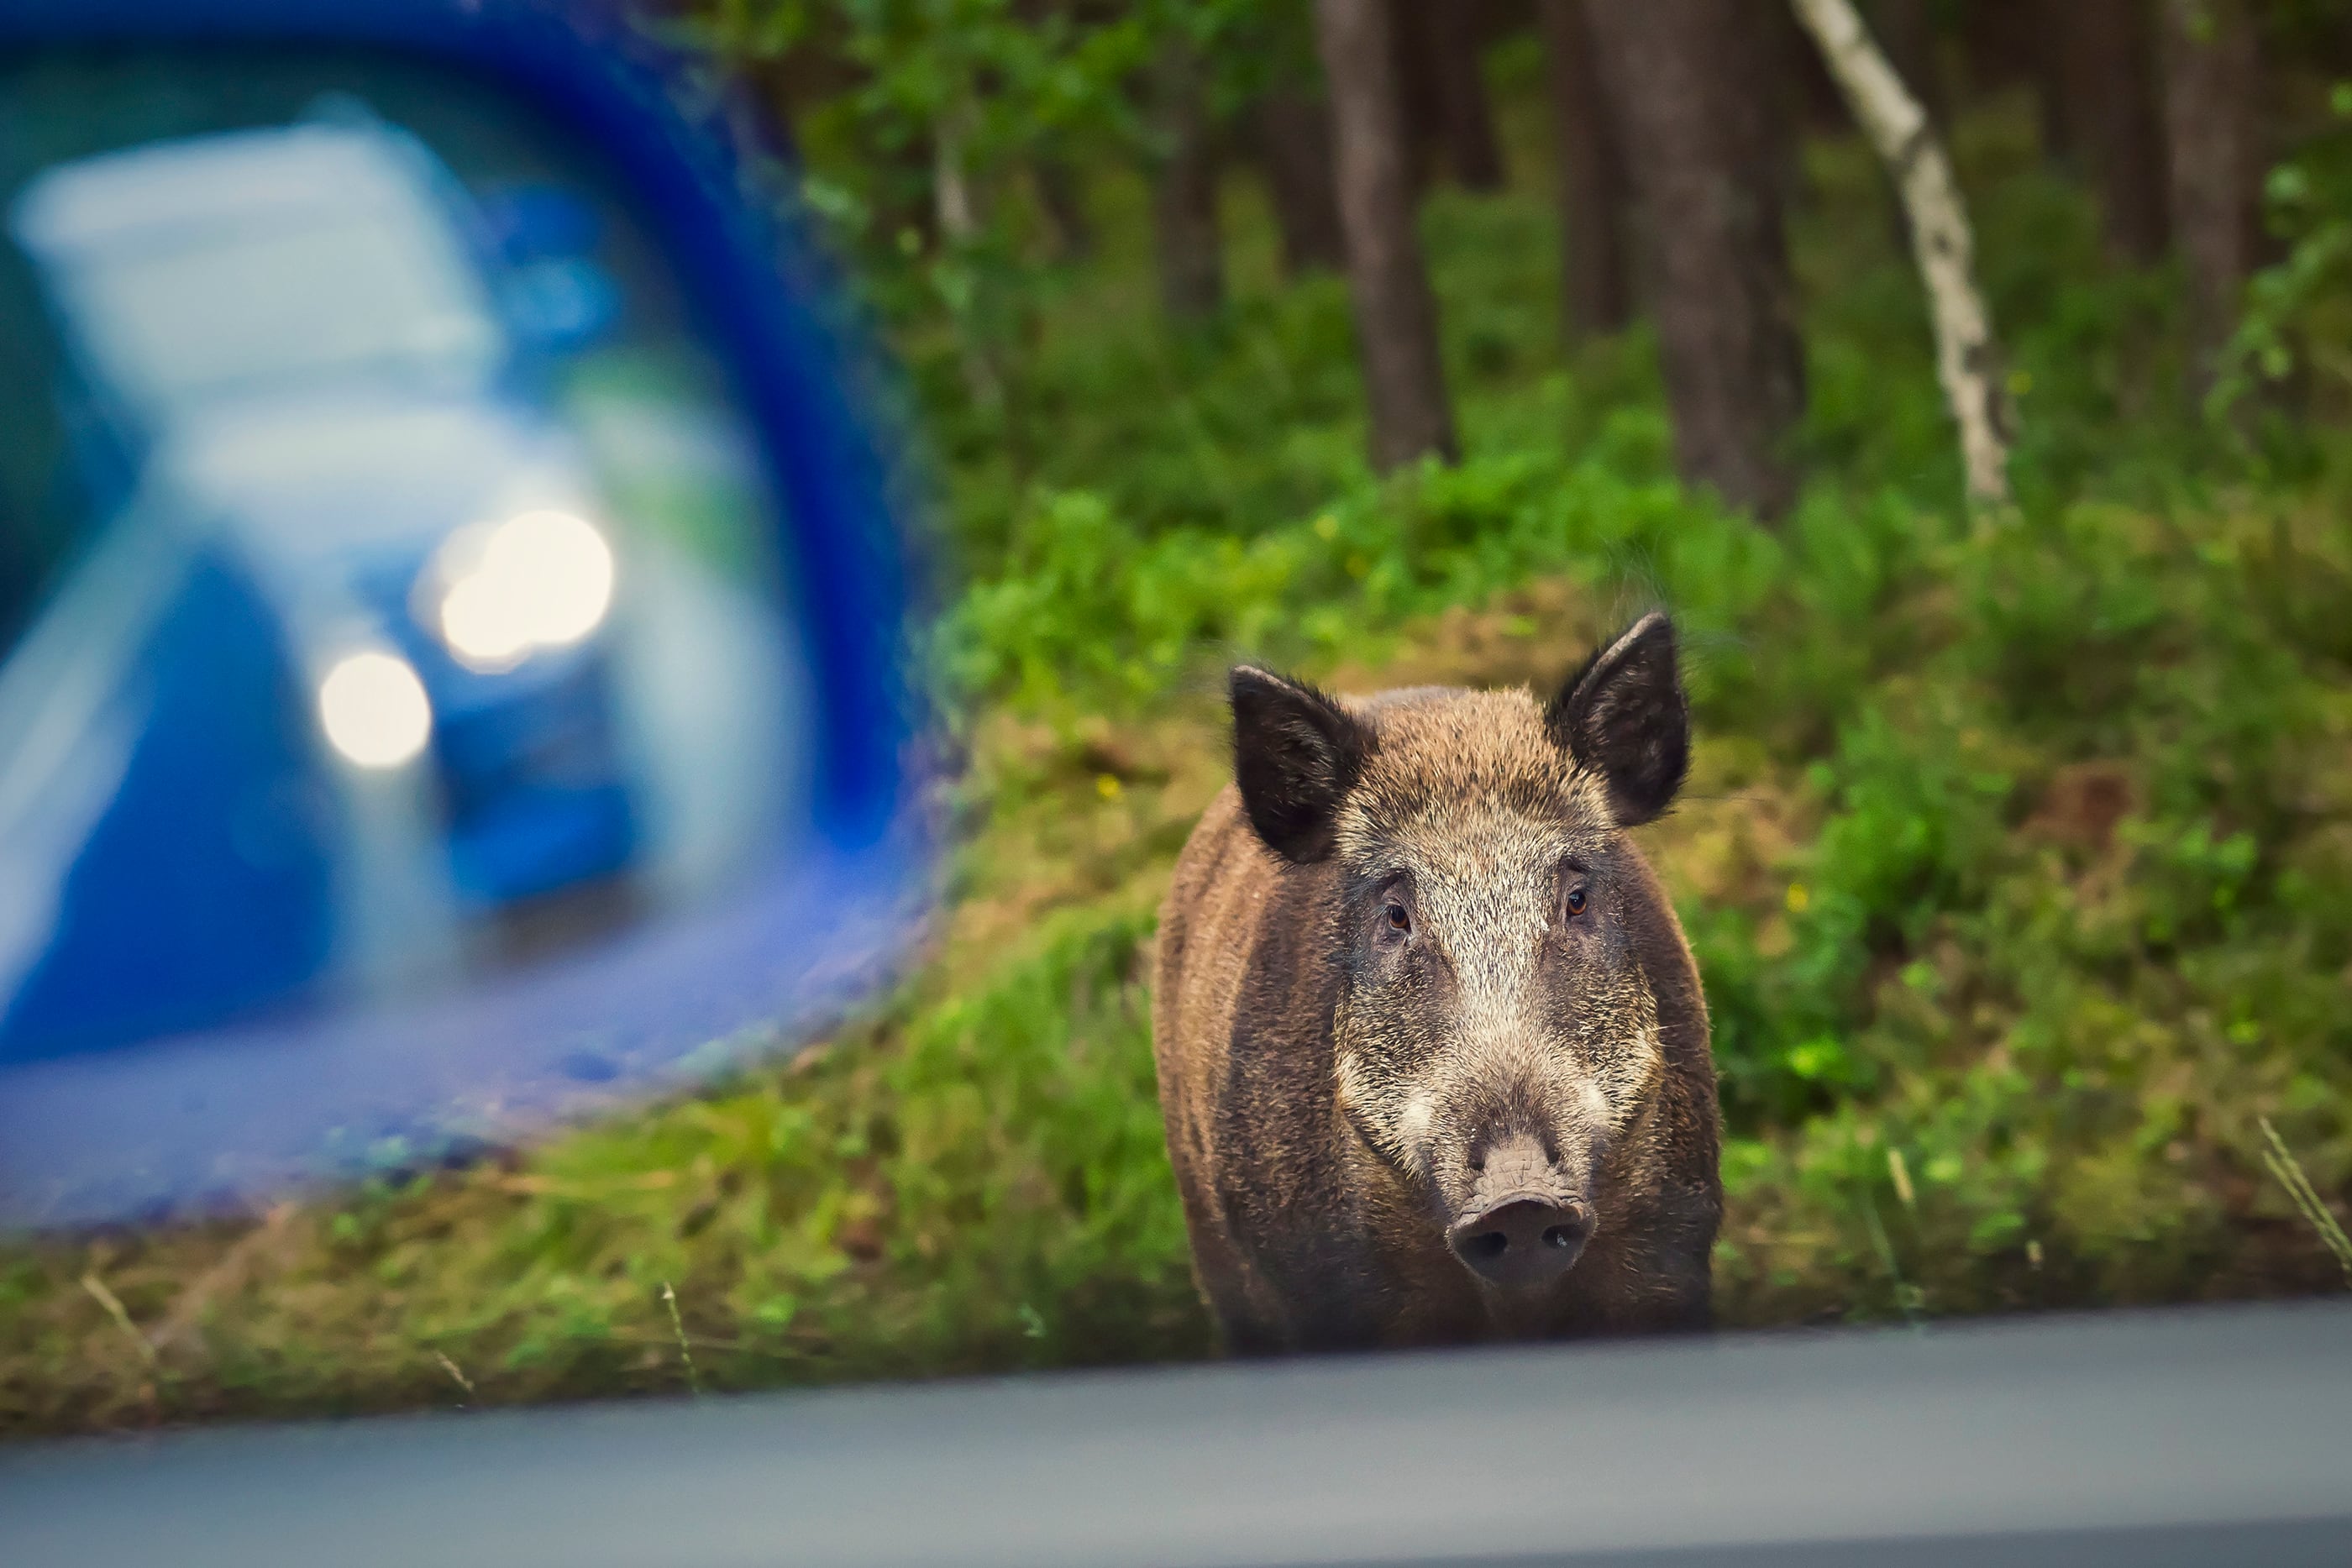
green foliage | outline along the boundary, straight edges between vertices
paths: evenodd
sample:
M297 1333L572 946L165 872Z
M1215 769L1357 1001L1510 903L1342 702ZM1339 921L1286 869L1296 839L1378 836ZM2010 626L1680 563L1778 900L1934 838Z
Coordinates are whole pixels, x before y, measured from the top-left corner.
M2352 348L2352 81L2335 83L2328 97L2334 124L2270 172L2264 192L2269 228L2286 254L2252 280L2241 322L2226 353L2208 405L2216 420L2229 421L2260 394L2304 380L2303 395L2313 394L2310 380L2323 380L2340 405L2343 397L2347 348ZM2261 426L2268 455L2275 461L2282 446L2301 447L2297 431L2273 408Z
M1433 467L1385 489L1366 481L1311 519L1244 538L1202 528L1177 528L1154 538L1116 517L1102 497L1087 491L1047 493L1025 520L999 578L974 585L949 621L942 642L951 676L967 694L1009 691L1032 706L1130 700L1152 695L1200 664L1204 650L1252 651L1328 664L1375 628L1392 628L1413 614L1478 599L1538 574L1586 567L1614 550L1650 559L1669 555L1678 527L1703 515L1665 482L1629 484L1609 466L1533 458L1477 460L1453 470Z
M604 1317L507 1342L507 1367L595 1348L665 1281L676 1281L688 1322L721 1322L705 1367L729 1382L772 1380L787 1364L804 1376L879 1375L1156 1356L1199 1345L1184 1242L1153 1102L1146 998L1137 977L1146 922L1088 911L1043 931L1031 950L966 992L910 1005L802 1079L755 1082L680 1106L645 1124L601 1129L551 1146L532 1169L551 1189L577 1197L535 1206L536 1224L506 1227L504 1254L480 1265L600 1306ZM517 1319L508 1294L495 1316L458 1327L461 1340L504 1339ZM709 1196L682 1208L664 1176L701 1176Z

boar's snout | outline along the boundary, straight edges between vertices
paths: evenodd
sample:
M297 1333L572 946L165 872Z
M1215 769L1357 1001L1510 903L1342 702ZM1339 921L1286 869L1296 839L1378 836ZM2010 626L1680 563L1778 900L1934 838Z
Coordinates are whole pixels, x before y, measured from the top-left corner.
M1594 1228L1591 1207L1568 1193L1565 1175L1533 1137L1519 1137L1488 1150L1463 1217L1449 1228L1448 1243L1454 1255L1475 1274L1494 1284L1513 1291L1549 1285L1567 1272L1580 1256Z
M1582 1205L1519 1197L1456 1224L1448 1235L1454 1254L1477 1275L1497 1285L1514 1290L1549 1284L1567 1271L1580 1253L1591 1230L1591 1211Z

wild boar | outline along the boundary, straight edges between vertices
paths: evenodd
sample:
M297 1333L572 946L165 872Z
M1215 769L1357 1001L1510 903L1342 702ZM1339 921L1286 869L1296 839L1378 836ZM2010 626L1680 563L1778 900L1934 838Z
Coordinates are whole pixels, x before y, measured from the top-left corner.
M1653 613L1594 653L1547 705L1527 692L1423 687L1347 700L1248 665L1230 674L1235 781L1210 807L1181 853L1159 930L1153 1032L1167 1139L1184 1203L1197 1280L1234 1352L1253 1354L1699 1328L1710 1318L1710 1252L1721 1213L1717 1109L1706 1014L1696 964L1665 894L1627 831L1666 810L1687 772L1688 717L1672 623Z

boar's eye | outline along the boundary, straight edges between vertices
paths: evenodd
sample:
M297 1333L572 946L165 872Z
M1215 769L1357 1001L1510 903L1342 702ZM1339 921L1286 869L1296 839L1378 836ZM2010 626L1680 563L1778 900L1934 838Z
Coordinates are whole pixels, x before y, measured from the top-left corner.
M1565 896L1565 907L1567 915L1572 918L1583 915L1589 903L1587 889L1581 885L1570 886Z
M1412 921L1409 912L1402 902L1392 899L1386 903L1383 912L1383 922L1387 931L1400 936L1409 935L1412 929Z

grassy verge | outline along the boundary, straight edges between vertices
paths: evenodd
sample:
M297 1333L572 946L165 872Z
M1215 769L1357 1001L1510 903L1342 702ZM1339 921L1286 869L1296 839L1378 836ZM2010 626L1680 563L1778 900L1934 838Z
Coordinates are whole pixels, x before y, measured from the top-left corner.
M1105 184L1108 259L1047 311L1009 416L959 408L952 350L911 328L908 350L934 402L969 584L938 639L970 757L950 895L930 962L869 1019L794 1062L456 1172L326 1197L239 1223L22 1242L0 1253L0 1423L19 1433L236 1416L502 1402L686 1387L679 1327L709 1388L1192 1356L1208 1350L1161 1148L1148 1052L1148 934L1167 865L1223 769L1213 670L1243 648L1350 686L1413 680L1548 681L1632 605L1664 599L1692 631L1698 770L1682 810L1647 835L1701 953L1724 1081L1730 1208L1717 1270L1724 1319L1739 1324L2209 1298L2330 1287L2336 1265L2263 1166L2268 1117L2327 1202L2352 1176L2352 1018L2342 1005L2352 957L2352 549L2331 432L2305 433L2301 465L2251 472L2214 447L2177 396L2172 279L2107 275L2078 202L2023 155L2018 113L1972 123L1961 150L2024 418L2018 518L1990 529L1963 520L1916 303L1866 158L1818 148L1799 230L1813 384L1806 499L1780 530L1764 531L1675 487L1645 344L1604 345L1565 365L1552 345L1552 256L1532 104L1517 105L1517 193L1434 201L1428 219L1468 455L1462 466L1377 484L1362 471L1343 297L1330 279L1278 287L1262 215L1235 190L1237 304L1219 329L1175 342L1154 326L1134 191Z

